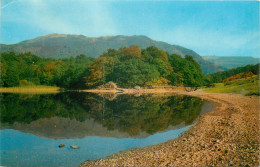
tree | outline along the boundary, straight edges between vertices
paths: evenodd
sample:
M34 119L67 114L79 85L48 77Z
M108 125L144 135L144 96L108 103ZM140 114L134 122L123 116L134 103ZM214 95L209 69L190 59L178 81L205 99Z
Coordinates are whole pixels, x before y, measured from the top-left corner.
M135 45L131 45L128 47L123 47L119 49L120 56L121 60L126 60L135 58L138 59L142 59L142 56L141 51L139 47Z
M152 63L153 60L156 59L160 59L165 62L168 62L168 53L162 50L161 50L154 46L149 46L151 47L148 47L142 51L142 53L145 59L145 61Z
M194 60L192 56L186 55L184 59L179 56L180 55L174 55L174 54L170 56L169 60L173 68L173 72L171 76L171 80L173 84L177 85L181 85L189 87L198 87L203 85L204 83L205 76L204 76L198 63Z
M118 83L123 86L128 86L133 87L137 85L141 86L145 85L145 83L154 80L152 79L157 79L160 77L160 73L156 70L155 66L145 63L143 61L139 59L130 59L119 65L115 71L117 74L118 72L118 78L116 78L115 82Z
M91 87L103 84L107 81L107 77L111 74L115 65L115 63L116 59L112 57L108 57L102 56L94 60L94 63L90 66L89 71L90 75L87 77L87 81L86 85Z

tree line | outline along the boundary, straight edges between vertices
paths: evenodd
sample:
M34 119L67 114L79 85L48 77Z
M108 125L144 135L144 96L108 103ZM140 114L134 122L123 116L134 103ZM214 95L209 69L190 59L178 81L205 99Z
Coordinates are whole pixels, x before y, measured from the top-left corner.
M88 67L90 66L94 59L82 54L76 57L72 57L64 59L60 59L42 58L32 54L31 52L25 53L16 54L13 52L8 53L1 53L1 61L0 65L1 69L1 86L4 87L27 86L39 85L60 86L58 87L70 88L77 87L81 88L85 86L84 81L84 76L88 76Z
M89 68L89 75L86 82L88 87L95 87L102 84L112 81L118 84L119 86L123 87L146 86L144 87L155 86L171 85L182 86L187 86L198 87L203 85L208 79L202 74L201 69L198 63L194 60L192 56L186 55L184 59L181 56L173 54L171 55L164 51L157 48L153 46L141 50L138 46L132 45L128 47L123 47L118 50L113 49L109 49L97 58Z
M145 86L149 87L155 85L159 86L166 85L189 86L197 87L205 84L206 78L202 73L199 64L192 58L194 57L188 55L184 58L178 55L170 55L164 51L152 46L142 50L137 46L131 45L131 46L118 49L109 49L97 58L95 59L82 54L76 57L72 57L64 59L41 58L29 52L25 53L16 54L13 52L1 54L1 86L4 87L43 85L57 86L65 88L81 89L82 88L92 88L103 84L107 82L112 81L123 87Z
M213 74L206 76L202 73L200 66L190 55L186 55L183 59L181 56L174 54L170 54L153 46L148 47L145 49L140 49L138 46L132 45L131 46L118 49L109 49L97 58L92 58L82 54L78 56L62 59L42 58L31 53L30 52L17 54L13 52L1 54L1 60L0 64L1 70L1 87L29 86L38 85L43 85L56 86L71 89L82 89L93 88L111 81L113 81L121 87L127 88L137 86L147 87L172 85L176 86L199 87L215 82L221 82L222 80L238 73L251 71L255 74L258 74L259 64L254 66L251 65Z

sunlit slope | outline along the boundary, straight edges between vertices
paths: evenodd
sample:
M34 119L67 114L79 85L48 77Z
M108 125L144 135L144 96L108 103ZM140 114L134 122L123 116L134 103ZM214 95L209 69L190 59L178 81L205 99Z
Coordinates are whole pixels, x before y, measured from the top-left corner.
M233 93L247 95L260 95L259 84L259 75L255 75L251 77L234 80L227 83L216 83L214 87L209 88L205 88L204 91L214 93Z

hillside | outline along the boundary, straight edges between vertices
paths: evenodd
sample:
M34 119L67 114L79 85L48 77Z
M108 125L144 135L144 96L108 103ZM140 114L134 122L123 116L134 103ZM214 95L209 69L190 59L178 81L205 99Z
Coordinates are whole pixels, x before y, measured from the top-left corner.
M193 51L180 46L175 45L171 45L167 43L153 40L145 36L121 36L123 35L115 36L109 36L94 38L88 37L81 35L52 34L44 36L38 37L34 39L23 41L19 43L10 45L1 44L1 52L8 52L13 51L17 53L24 52L32 52L32 53L42 57L63 58L67 58L72 56L76 56L80 54L85 54L91 57L97 57L107 50L109 48L118 49L121 47L132 45L137 45L143 49L149 46L155 46L161 49L166 51L171 54L177 54L183 56L187 55L191 55L200 65L204 74L208 74L220 71L222 70L212 63L203 59L200 55Z
M260 95L259 84L259 76L257 75L253 75L255 76L250 77L233 80L229 82L225 83L218 83L214 85L214 87L203 89L207 92L216 93L233 93L247 95Z
M211 62L216 64L218 66L226 70L231 69L237 67L245 66L249 64L253 64L252 65L259 63L259 58L250 57L232 56L227 57L217 56L203 56L204 59Z
M217 83L221 82L225 79L235 75L237 74L251 72L256 75L259 75L260 63L259 63L255 65L248 65L241 67L234 68L229 70L215 73L208 75L208 76L212 83Z

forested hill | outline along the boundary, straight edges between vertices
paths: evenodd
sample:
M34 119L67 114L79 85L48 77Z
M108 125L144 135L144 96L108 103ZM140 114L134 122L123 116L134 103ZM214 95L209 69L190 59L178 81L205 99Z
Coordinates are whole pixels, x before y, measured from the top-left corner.
M202 74L200 66L190 55L186 55L185 58L175 54L169 55L168 53L153 46L142 50L138 46L132 45L128 47L123 47L117 50L113 49L109 49L97 58L94 59L82 54L76 57L73 57L61 59L41 58L29 52L28 53L16 54L14 52L4 53L1 56L0 68L1 76L0 86L5 87L27 86L42 85L56 86L64 88L75 89L79 89L94 88L109 82L110 81L115 82L118 86L126 88L138 86L146 87L161 86L166 86L173 85L178 86L199 87L208 83L206 76Z
M205 60L199 55L193 51L180 46L175 45L171 45L167 43L153 40L145 36L121 36L123 35L115 36L108 36L104 37L92 38L81 35L50 34L50 35L43 36L33 39L10 45L1 44L1 52L8 52L13 51L16 53L27 52L31 52L36 55L43 57L58 58L68 58L72 56L76 56L82 54L92 57L97 57L110 48L114 49L118 49L122 47L127 47L131 45L137 45L142 49L146 48L150 46L155 46L160 49L164 50L171 54L175 54L180 55L183 57L186 55L190 55L199 63L204 74L208 74L220 71L222 70L216 66L216 65L210 62Z

